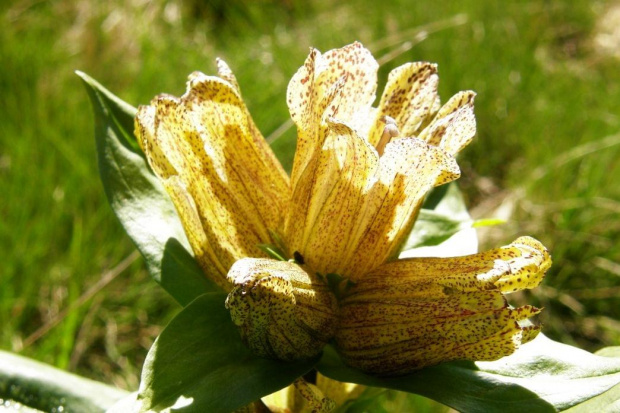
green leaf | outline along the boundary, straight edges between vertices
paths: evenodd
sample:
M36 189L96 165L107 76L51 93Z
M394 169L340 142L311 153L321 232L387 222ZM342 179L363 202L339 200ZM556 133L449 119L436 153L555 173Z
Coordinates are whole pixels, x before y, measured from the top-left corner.
M142 410L152 409L156 411L175 406L175 411L210 412L232 411L285 387L313 368L318 359L301 362L288 363L256 357L243 343L224 305L226 294L212 293L200 296L180 312L169 324L156 340L148 354L143 371L138 399L141 403Z
M406 376L391 378L383 378L371 376L345 366L332 347L326 348L323 358L317 367L322 374L336 380L420 394L460 411L471 412L548 412L570 408L609 392L612 399L617 393L617 386L620 381L620 358L603 357L551 340L540 334L535 340L525 345L512 355L493 362L451 362L428 368ZM609 403L608 399L602 399L602 403Z
M448 412L449 408L432 400L419 395L392 390L368 387L364 391L358 398L347 401L333 413L365 413L367 412L378 413L407 412L428 413Z
M440 244L458 232L464 229L472 228L473 220L469 219L465 220L458 219L448 214L425 209L421 209L416 222L416 229L409 238L406 245L407 249L425 246L434 246Z
M127 392L113 387L71 374L48 365L30 359L6 352L0 350L0 400L5 400L0 406L10 407L7 403L17 403L40 411L103 412L128 394Z
M601 413L615 413L620 412L620 384L617 385L595 397L585 402L567 410L564 412L571 413L590 413L594 412Z
M588 413L592 412L611 413L615 413L620 411L620 384L616 384L615 386L595 397L566 411L572 413ZM620 346L614 346L612 347L607 347L597 351L595 354L599 356L620 358Z
M106 410L106 413L121 413L134 412L134 407L137 406L137 400L138 392L137 391L128 394L124 397L118 400L116 403Z
M620 357L620 346L612 346L610 347L606 347L601 349L594 353L597 355L604 357Z
M216 285L207 279L195 260L174 206L168 195L156 176L151 172L143 155L137 146L133 133L133 119L137 110L119 99L93 79L81 72L76 72L84 82L94 110L95 134L100 174L109 203L128 234L144 257L151 276L182 305L186 305L198 296L207 292L221 291Z
M451 256L471 254L477 252L478 244L476 232L473 228L475 223L469 215L461 193L455 182L437 188L431 193L420 211L412 231L402 248L401 258L417 256Z

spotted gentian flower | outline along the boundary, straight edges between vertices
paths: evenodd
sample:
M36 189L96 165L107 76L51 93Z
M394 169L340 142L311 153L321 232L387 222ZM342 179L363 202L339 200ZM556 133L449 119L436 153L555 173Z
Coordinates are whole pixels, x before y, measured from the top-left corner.
M530 306L511 308L503 294L537 286L551 262L545 247L533 238L521 237L508 246L464 257L398 259L399 253L429 190L460 177L455 155L472 140L476 130L473 109L474 92L460 92L441 106L437 91L437 66L429 63L409 63L394 69L390 74L377 108L372 107L375 97L378 64L367 49L356 43L322 54L314 49L288 85L287 102L299 136L291 176L286 174L253 121L243 101L237 81L225 62L218 61L218 77L195 73L190 76L187 92L180 98L162 95L140 108L136 120L136 134L154 172L161 178L177 209L197 259L207 276L229 292L226 304L245 343L262 356L290 360L314 357L332 339L346 364L373 374L396 375L452 359L493 360L509 354L536 335L539 329L526 321L540 311Z

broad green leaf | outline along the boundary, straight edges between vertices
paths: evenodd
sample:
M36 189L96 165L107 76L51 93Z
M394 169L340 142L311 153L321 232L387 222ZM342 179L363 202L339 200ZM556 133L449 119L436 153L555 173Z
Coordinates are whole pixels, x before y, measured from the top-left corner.
M595 397L585 402L567 410L567 412L574 413L588 413L592 412L607 413L615 413L620 412L620 384L616 384L615 386ZM620 346L616 346L612 347L606 347L594 353L599 356L606 357L620 358Z
M371 411L374 412L381 413L385 411L381 402L386 393L391 390L373 387L366 387L362 393L357 397L346 400L343 404L339 405L332 413L358 413Z
M138 406L137 400L138 392L136 391L128 394L124 397L120 399L113 405L108 409L107 408L106 413L126 413L135 411L134 407Z
M218 287L206 278L196 262L173 204L158 179L151 171L133 136L133 119L137 110L119 99L93 79L81 72L75 72L83 79L93 107L95 123L95 134L100 174L109 203L128 234L144 257L151 276L182 305L186 305L199 295L207 292L220 291Z
M567 409L585 402L609 391L618 392L615 388L620 382L620 358L598 356L570 346L558 343L540 335L533 341L524 345L512 355L493 362L451 362L428 368L406 376L391 378L383 378L371 376L345 366L331 346L325 349L323 358L317 367L322 374L336 380L415 393L430 398L460 411L474 412L549 412Z
M428 256L439 256L443 257L472 254L477 252L478 246L477 234L473 227L475 223L469 215L461 193L455 182L437 188L431 193L420 211L412 231L402 248L400 258Z
M571 413L616 413L620 412L620 384L617 385L595 397L585 402L567 410L564 412Z
M143 369L138 399L143 411L150 409L157 411L175 406L174 411L203 412L217 412L232 411L285 387L313 368L317 360L289 363L276 361L257 357L242 343L238 332L224 306L225 294L211 293L200 296L181 311L169 324L156 340L149 352Z
M620 357L620 346L612 346L610 347L606 347L599 350L595 352L595 354L600 356L607 357Z
M369 387L357 398L348 401L336 409L333 413L364 413L368 412L377 413L407 412L424 413L429 413L448 412L450 409L446 406L424 397L416 394L409 393L392 390Z
M127 392L87 379L66 372L45 364L30 359L6 352L0 350L0 399L5 400L0 406L10 407L10 404L18 403L36 411L98 412L102 412L127 395Z
M470 219L464 220L456 218L449 214L426 209L421 209L416 222L417 230L413 232L409 238L406 247L411 248L439 245L458 232L464 229L472 228L474 221Z

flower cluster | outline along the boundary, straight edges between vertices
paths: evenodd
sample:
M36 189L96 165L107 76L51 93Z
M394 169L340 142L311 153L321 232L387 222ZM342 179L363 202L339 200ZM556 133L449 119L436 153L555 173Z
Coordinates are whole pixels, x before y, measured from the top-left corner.
M229 292L226 305L245 343L261 355L286 360L313 357L332 339L345 363L373 374L396 375L452 359L494 360L509 354L536 335L539 329L525 321L540 311L530 306L510 308L503 294L537 286L551 262L544 246L530 237L522 237L507 246L464 257L397 259L428 191L460 177L455 155L474 138L476 126L473 108L474 92L459 92L442 106L437 92L437 66L429 63L409 63L392 70L377 108L372 106L376 96L378 64L367 49L358 42L323 54L313 49L288 86L287 103L298 133L297 148L290 177L286 174L250 116L233 73L223 61L218 61L218 77L194 72L189 79L187 92L180 98L162 95L140 108L136 120L136 134L154 172L161 178L177 209L194 252L206 275Z

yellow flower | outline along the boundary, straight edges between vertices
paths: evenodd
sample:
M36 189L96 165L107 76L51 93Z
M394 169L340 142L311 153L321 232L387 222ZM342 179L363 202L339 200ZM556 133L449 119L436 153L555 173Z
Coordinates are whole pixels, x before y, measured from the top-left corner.
M454 157L475 135L474 92L460 92L443 105L439 104L437 66L429 63L410 63L393 69L376 109L371 106L375 99L378 65L368 50L356 43L322 54L314 49L289 83L287 103L298 132L297 148L290 179L281 167L252 120L242 99L237 81L226 64L218 60L218 77L195 73L190 76L187 92L180 98L161 95L139 110L136 121L136 135L155 173L162 179L177 209L197 259L207 276L231 293L226 303L245 342L259 354L287 360L313 356L333 337L345 362L371 373L400 374L424 366L458 358L489 360L506 355L535 335L536 328L521 326L523 321L538 311L530 307L510 309L502 293L538 285L550 263L549 255L539 242L524 237L507 247L467 257L398 260L399 251L429 190L458 178L460 171ZM281 253L288 261L269 260L265 246ZM339 304L325 284L334 281Z
M384 264L364 277L341 302L341 321L336 336L339 352L348 365L374 374L389 375L403 374L423 367L454 359L495 360L512 353L522 344L531 340L538 334L540 327L521 323L541 311L528 305L514 309L509 307L503 294L537 286L550 265L550 257L543 245L529 237L521 237L508 246L465 257L403 259Z

